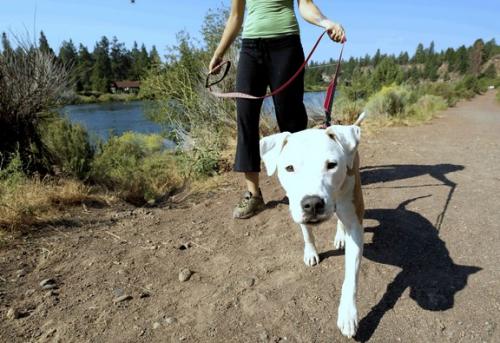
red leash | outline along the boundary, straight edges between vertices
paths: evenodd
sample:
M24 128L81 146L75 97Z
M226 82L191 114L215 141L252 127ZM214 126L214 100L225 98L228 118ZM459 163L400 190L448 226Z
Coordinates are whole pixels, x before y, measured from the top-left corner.
M222 77L217 81L210 83L209 78L211 74L207 75L206 81L205 85L214 96L222 98L233 98L254 99L252 100L262 99L273 96L281 92L285 89L298 77L309 61L323 37L328 31L324 31L318 38L313 47L306 58L303 63L291 78L273 91L262 96L256 96L240 92L232 92L222 93L212 90L210 87L222 81L227 74L231 65L229 60L218 65L213 71L220 69L225 65L227 65ZM339 57L339 59L334 76L327 89L324 105L325 115L325 126L329 126L331 119L331 113L333 101L336 89L338 76L340 69L340 64L345 43L345 39L344 39Z

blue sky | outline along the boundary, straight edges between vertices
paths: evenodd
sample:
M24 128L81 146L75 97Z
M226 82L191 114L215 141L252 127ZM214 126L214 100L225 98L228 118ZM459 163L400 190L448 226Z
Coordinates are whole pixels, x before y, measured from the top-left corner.
M116 36L130 48L134 40L140 43L144 42L149 49L154 43L162 55L166 51L165 47L175 43L175 34L181 30L185 30L195 37L200 37L199 31L203 17L209 8L217 8L222 3L229 4L231 0L137 0L133 5L127 0L0 0L0 31L22 34L28 31L32 36L34 26L38 32L43 29L52 47L57 51L61 41L72 38L75 43L82 43L92 49L96 41L103 35L110 37ZM316 0L315 2L328 17L343 24L349 37L344 55L357 57L373 53L379 48L385 53L414 52L416 45L421 41L426 47L433 40L437 50L471 44L478 38L488 40L494 38L500 43L500 0L494 0L422 0L418 1L392 0ZM304 49L308 50L321 30L299 19ZM338 55L338 47L328 42L323 42L313 60L324 60Z

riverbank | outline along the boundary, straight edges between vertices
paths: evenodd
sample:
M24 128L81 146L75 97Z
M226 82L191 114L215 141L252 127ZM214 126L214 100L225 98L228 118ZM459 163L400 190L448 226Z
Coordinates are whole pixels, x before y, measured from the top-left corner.
M122 102L139 101L144 99L137 94L133 93L106 93L92 92L94 93L78 94L74 94L64 99L63 104L64 105L92 104L100 104L114 102Z

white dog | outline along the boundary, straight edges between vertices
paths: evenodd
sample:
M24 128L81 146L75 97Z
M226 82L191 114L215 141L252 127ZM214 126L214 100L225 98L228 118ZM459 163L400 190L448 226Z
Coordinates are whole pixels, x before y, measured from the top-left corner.
M287 193L292 219L301 226L305 244L304 251L304 263L310 267L320 262L315 245L311 227L330 218L336 212L338 219L334 245L337 250L345 247L345 275L339 307L337 324L343 335L350 337L355 335L358 323L356 301L356 294L358 274L363 247L363 228L362 223L364 208L359 169L359 157L357 149L360 138L360 130L358 126L365 117L362 113L354 125L348 126L335 125L324 129L310 129L292 134L287 132L271 135L260 140L260 154L265 164L268 175L272 175L277 169L280 182Z

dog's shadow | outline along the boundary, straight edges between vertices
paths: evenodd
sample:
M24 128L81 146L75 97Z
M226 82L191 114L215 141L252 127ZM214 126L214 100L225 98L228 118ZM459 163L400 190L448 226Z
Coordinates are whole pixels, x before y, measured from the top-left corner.
M406 208L409 203L420 198L413 198L402 203L395 209L376 209L366 210L365 219L372 219L378 221L379 225L365 228L365 232L373 232L372 243L365 244L364 257L375 262L396 266L402 269L387 287L385 293L379 301L359 323L356 340L363 342L369 340L386 312L392 309L405 290L409 287L409 296L423 309L433 311L440 311L447 310L453 307L455 294L465 288L469 276L482 268L471 266L463 266L455 264L451 258L444 242L439 238L438 233L434 225L421 215Z
M409 199L400 204L395 209L367 209L364 218L376 221L378 225L364 228L366 233L373 233L372 242L364 245L364 257L375 262L399 267L401 270L389 284L383 296L378 302L360 322L355 339L363 342L369 340L372 336L386 312L393 308L406 289L409 289L409 297L415 301L422 309L433 311L441 311L451 309L454 305L454 297L457 292L465 288L469 275L478 272L481 268L473 266L464 266L455 264L451 258L445 244L439 237L439 224L434 224L419 213L407 209L407 205L414 201L431 195ZM409 178L427 174L442 182L442 185L450 187L450 193L445 203L441 220L444 216L454 190L457 185L449 180L445 174L463 169L463 166L443 164L434 166L381 166L380 171L373 167L365 168L362 174L363 184ZM343 254L343 252L331 250L320 255L321 259Z

